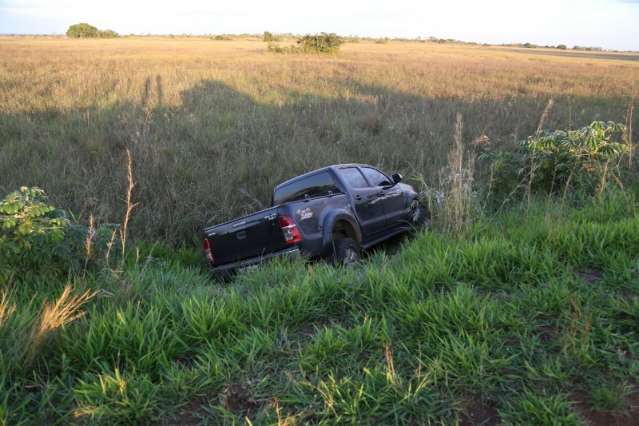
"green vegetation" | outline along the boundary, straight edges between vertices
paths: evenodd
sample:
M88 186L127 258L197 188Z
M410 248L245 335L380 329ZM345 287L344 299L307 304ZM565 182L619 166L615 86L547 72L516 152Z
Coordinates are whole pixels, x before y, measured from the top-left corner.
M343 43L343 39L334 33L329 34L325 33L322 33L317 35L306 35L298 39L295 46L283 46L273 43L272 35L270 35L271 40L268 46L268 50L275 53L304 53L333 54L337 53L340 47ZM271 33L265 33L264 40L267 41L267 34Z
M502 421L535 424L578 424L593 415L625 418L638 374L639 279L636 254L639 250L639 224L635 194L614 192L574 209L557 202L536 201L532 208L516 208L500 217L479 219L460 234L425 233L404 244L400 253L391 257L379 252L354 269L338 269L326 265L282 262L240 275L234 283L220 288L197 266L155 258L152 251L120 270L92 269L71 279L75 291L65 287L66 279L14 277L1 291L0 320L0 414L8 424L59 422L133 423L207 421L211 423L244 423L247 417L253 424L322 422L357 423L418 423Z
M281 40L281 37L279 37L270 32L266 31L263 34L263 41L269 43L276 42Z
M66 33L67 37L74 38L114 38L120 36L115 31L111 30L99 30L95 27L89 24L85 23L81 23L77 24L74 24L69 27Z
M170 41L168 48L156 40L131 39L120 42L82 41L77 51L68 40L10 41L1 52L5 72L0 76L8 95L0 100L0 176L0 400L0 424L407 424L541 424L628 423L637 417L639 368L639 188L632 144L638 127L628 89L639 81L634 63L595 60L587 67L574 58L536 60L526 53L447 43L355 42L339 55L267 55L260 40L211 43L206 38ZM376 251L352 269L335 268L327 264L279 261L238 275L231 284L214 282L193 242L204 223L219 221L267 205L273 184L314 167L348 161L368 162L406 175L421 191L433 214L433 229L402 241L400 250ZM597 116L625 123L593 121Z

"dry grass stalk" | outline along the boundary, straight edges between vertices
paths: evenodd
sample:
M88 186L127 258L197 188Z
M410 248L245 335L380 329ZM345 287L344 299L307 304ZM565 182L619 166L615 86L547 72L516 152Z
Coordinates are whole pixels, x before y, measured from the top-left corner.
M105 261L108 268L109 265L109 261L112 248L115 242L116 234L116 230L114 229L110 238L108 242L107 243L107 249L105 257Z
M530 169L528 177L527 194L527 200L529 209L532 199L532 185L534 180L537 164L535 161L535 156L531 154L530 159ZM550 98L540 118L536 131L535 135L540 136L543 130L544 125L554 105L554 99Z
M31 335L29 357L31 360L36 355L50 333L82 317L86 313L80 308L86 303L94 297L97 293L89 290L77 295L72 295L72 285L66 285L62 293L54 303L46 302L44 303L39 322L35 324Z
M394 362L392 350L390 345L386 344L384 348L384 352L387 368L387 379L390 383L394 384L397 382L397 378L396 371L394 367Z
M629 102L626 118L627 137L628 151L628 158L629 162L628 165L631 169L633 161L634 147L632 140L632 128L634 109L634 99Z
M474 172L474 157L466 155L463 143L463 118L459 112L456 116L456 120L454 136L454 145L448 156L448 171L449 175L444 178L447 180L448 192L445 204L445 217L448 227L455 232L459 232L468 220L470 215L472 192L472 183ZM466 164L463 163L466 156Z
M126 209L122 224L120 231L121 246L122 252L122 258L124 259L128 230L128 226L133 209L137 206L137 203L133 203L132 199L133 191L135 184L133 177L133 161L131 151L127 148L127 180L128 184L127 188L126 205Z
M0 295L0 326L1 328L15 311L15 304L10 303L8 294L3 291Z
M94 215L91 213L89 217L89 224L84 244L85 254L85 270L92 255L92 250L93 238L95 231Z

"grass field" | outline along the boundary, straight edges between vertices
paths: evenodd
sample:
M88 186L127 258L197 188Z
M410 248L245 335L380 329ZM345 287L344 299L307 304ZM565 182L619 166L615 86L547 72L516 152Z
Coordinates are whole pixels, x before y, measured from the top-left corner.
M545 123L548 128L576 128L597 119L624 122L629 101L639 92L639 62L602 59L606 54L596 53L590 59L522 53L516 49L424 43L347 43L338 56L279 55L266 52L266 43L254 40L214 41L209 39L131 38L98 41L33 38L1 38L0 43L0 192L6 193L24 184L44 187L57 205L74 211L84 219L92 212L100 222L118 222L124 208L121 198L126 184L125 148L133 150L138 185L135 198L142 203L131 225L139 237L154 238L164 237L174 242L189 240L204 223L221 221L269 202L272 185L301 172L335 162L366 162L409 176L422 176L435 187L451 145L456 113L464 114L464 137L468 142L486 135L494 146L510 146L534 132L550 97L556 102Z
M588 204L577 210L540 202L533 209L515 210L495 220L481 220L458 237L427 233L405 244L400 254L389 257L381 251L356 268L344 269L318 264L280 263L241 275L234 283L222 287L211 283L205 274L176 261L158 260L131 265L122 271L73 278L74 294L98 291L83 307L65 298L47 317L38 314L44 301L60 298L65 282L53 282L45 277L14 288L0 308L0 415L8 424L77 423L240 424L497 424L631 424L638 413L639 345L638 204L626 194ZM85 316L68 325L56 325L56 319L86 310Z
M487 176L487 165L476 159L474 175L445 169L457 159L470 160L483 149L507 153L539 128L573 129L600 119L632 124L636 143L639 122L628 110L639 90L639 61L633 55L408 42L348 43L334 56L268 53L264 42L249 38L218 42L207 38L129 38L97 40L0 37L0 199L23 185L43 187L54 205L70 211L72 222L121 223L126 210L127 150L132 154L135 201L127 250L86 246L68 263L27 271L4 266L5 246L14 247L0 230L0 424L278 424L488 424L610 425L635 423L639 412L639 191L636 168L624 157L618 180L612 163L593 194L578 191L519 193L509 203L493 207L484 197L499 190ZM347 269L318 262L280 261L241 274L230 283L217 283L202 266L202 255L193 245L203 224L224 220L268 203L273 185L298 173L332 162L369 162L450 195L434 212L434 228L373 252L360 264Z

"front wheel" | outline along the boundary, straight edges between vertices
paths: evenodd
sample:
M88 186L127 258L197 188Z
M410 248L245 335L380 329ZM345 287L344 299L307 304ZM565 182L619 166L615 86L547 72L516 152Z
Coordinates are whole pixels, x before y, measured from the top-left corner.
M427 207L422 203L416 199L411 202L410 211L409 222L414 229L417 230L426 227L430 224L430 215Z
M348 266L356 264L361 258L361 248L359 244L356 240L349 238L341 238L332 241L333 250L332 251L332 260L334 264Z

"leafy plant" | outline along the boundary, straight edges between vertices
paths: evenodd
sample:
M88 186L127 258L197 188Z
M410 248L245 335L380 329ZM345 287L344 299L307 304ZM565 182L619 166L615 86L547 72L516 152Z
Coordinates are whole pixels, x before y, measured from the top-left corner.
M0 278L8 279L11 273L18 274L38 270L45 266L50 266L67 258L68 249L64 247L65 234L69 227L70 223L63 212L48 204L45 193L41 188L35 188L23 187L4 198L0 203Z
M559 130L540 136L529 137L525 144L525 148L531 158L531 168L537 185L549 192L570 184L572 180L576 180L576 184L583 188L592 188L593 184L599 184L601 179L605 179L607 173L611 173L609 166L628 152L628 146L624 140L626 133L626 127L622 124L611 122L596 121L589 125L577 130L567 131Z
M569 189L574 189L578 194L591 195L596 192L600 193L605 189L608 179L619 180L619 161L630 150L626 140L626 126L621 123L596 121L587 126L576 130L557 130L529 137L514 151L485 152L480 156L480 160L489 160L491 164L489 178L491 195L500 200L516 194L528 186L533 191L548 194L555 193L566 194Z

